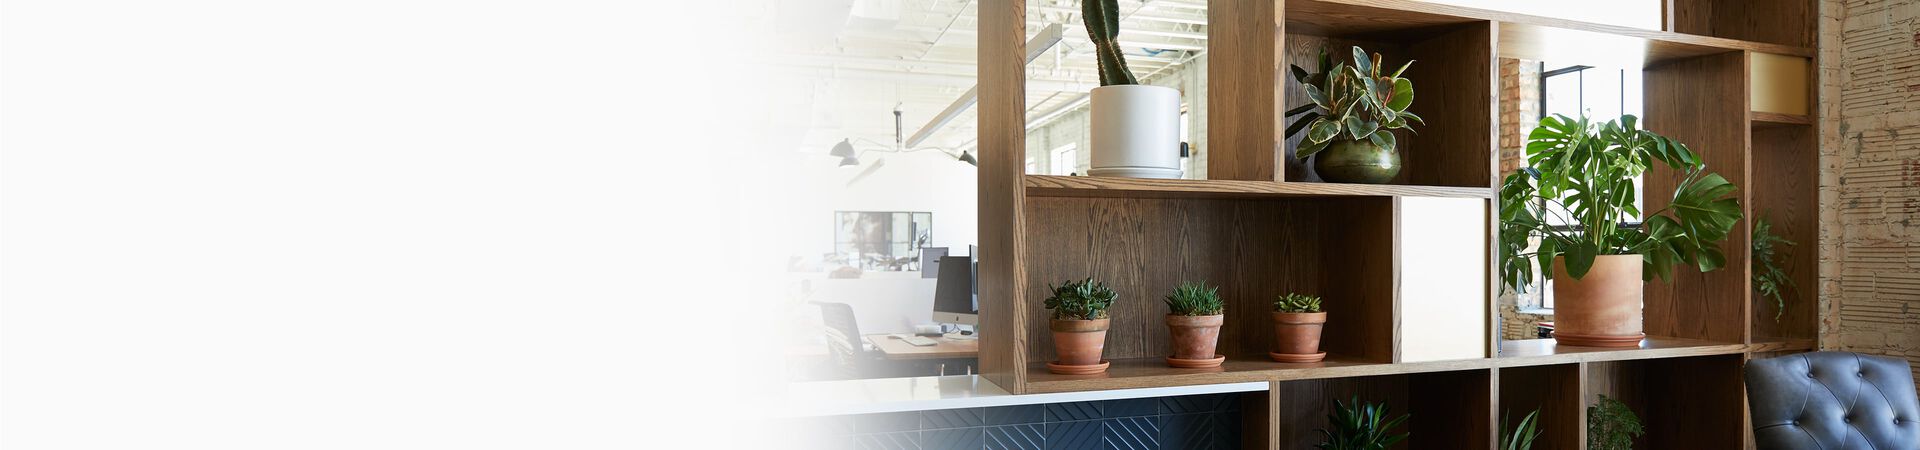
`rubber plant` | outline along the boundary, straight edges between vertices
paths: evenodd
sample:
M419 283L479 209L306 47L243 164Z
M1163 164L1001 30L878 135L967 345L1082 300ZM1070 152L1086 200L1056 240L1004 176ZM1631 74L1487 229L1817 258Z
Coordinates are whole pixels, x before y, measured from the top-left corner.
M1666 279L1677 264L1695 265L1701 272L1724 268L1727 258L1717 244L1726 238L1742 215L1739 200L1731 195L1737 188L1722 176L1705 170L1707 165L1683 143L1637 127L1637 117L1629 115L1596 126L1586 117L1575 119L1557 115L1543 118L1529 136L1527 161L1531 168L1508 175L1501 185L1499 246L1502 278L1508 288L1523 291L1533 283L1535 264L1546 271L1555 256L1564 256L1568 274L1577 280L1586 274L1598 255L1642 255L1645 267L1643 280ZM1633 181L1655 164L1664 164L1682 175L1666 207L1643 214L1634 204L1638 197ZM1542 236L1537 250L1527 252L1532 235ZM1549 216L1576 225L1565 227L1550 225ZM1638 219L1642 222L1636 227L1621 224Z
M1313 73L1297 65L1291 66L1291 76L1303 87L1310 102L1285 112L1286 117L1300 116L1284 132L1289 138L1304 131L1308 134L1296 151L1296 159L1304 160L1342 139L1366 140L1381 147L1392 148L1397 144L1390 130L1408 128L1414 123L1424 124L1424 119L1407 110L1415 97L1411 81L1400 76L1414 63L1409 60L1391 73L1383 72L1383 58L1378 52L1370 55L1360 47L1353 46L1351 66L1345 62L1333 63L1323 47L1317 57L1321 72Z
M1116 0L1083 0L1081 4L1082 8L1082 17L1095 50L1101 86L1126 85L1138 84L1138 81L1129 68L1118 40L1120 11Z
M1406 413L1388 420L1388 407L1383 404L1363 403L1356 396L1351 399L1351 405L1336 400L1335 411L1328 416L1332 430L1318 429L1325 439L1316 448L1326 450L1384 450L1407 438L1409 433L1394 434L1392 430L1403 424L1409 417Z
M1751 248L1753 280L1753 288L1765 297L1772 299L1775 304L1776 314L1774 320L1779 321L1786 307L1783 294L1784 290L1794 288L1794 282L1779 266L1777 261L1781 245L1792 246L1796 244L1771 232L1771 225L1765 217L1756 218L1753 226Z

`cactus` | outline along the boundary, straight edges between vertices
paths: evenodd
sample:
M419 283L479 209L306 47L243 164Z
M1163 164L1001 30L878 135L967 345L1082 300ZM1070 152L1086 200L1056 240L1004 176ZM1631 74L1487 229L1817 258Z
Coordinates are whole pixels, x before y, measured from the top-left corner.
M1091 40L1095 46L1101 86L1138 84L1137 80L1128 67L1123 53L1117 40L1120 14L1116 0L1082 0L1083 18Z

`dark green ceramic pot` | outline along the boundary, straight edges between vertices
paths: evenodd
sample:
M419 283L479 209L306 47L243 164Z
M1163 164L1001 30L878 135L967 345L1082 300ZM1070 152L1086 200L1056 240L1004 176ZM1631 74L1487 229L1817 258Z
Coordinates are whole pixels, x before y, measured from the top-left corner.
M1367 140L1340 140L1331 144L1325 149L1315 155L1314 168L1320 177L1326 182L1380 184L1392 180L1401 169L1401 160L1396 150L1391 147L1380 147Z

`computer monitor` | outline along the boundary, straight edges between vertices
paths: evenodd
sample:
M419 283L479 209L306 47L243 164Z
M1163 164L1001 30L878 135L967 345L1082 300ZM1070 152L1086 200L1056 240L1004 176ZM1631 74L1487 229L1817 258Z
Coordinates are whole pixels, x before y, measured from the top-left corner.
M975 264L970 256L943 256L939 262L932 318L933 322L972 325L977 324L977 283L973 275Z

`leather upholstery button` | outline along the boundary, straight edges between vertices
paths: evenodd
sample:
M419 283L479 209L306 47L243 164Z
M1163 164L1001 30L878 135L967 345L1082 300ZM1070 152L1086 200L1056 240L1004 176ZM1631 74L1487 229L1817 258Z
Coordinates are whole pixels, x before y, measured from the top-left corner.
M1815 377L1814 373L1810 372L1808 372L1807 375L1808 378L1813 378Z

